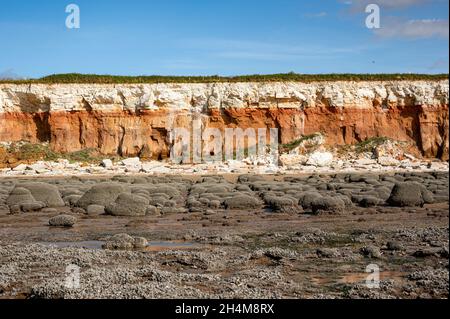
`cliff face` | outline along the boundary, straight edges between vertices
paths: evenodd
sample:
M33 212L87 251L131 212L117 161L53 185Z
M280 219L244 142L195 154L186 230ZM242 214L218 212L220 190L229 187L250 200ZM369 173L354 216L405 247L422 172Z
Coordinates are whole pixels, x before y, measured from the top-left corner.
M128 156L143 154L157 159L168 157L169 145L168 134L173 127L190 127L193 118L200 118L205 127L279 128L280 143L287 143L304 134L319 132L326 134L328 144L352 144L374 136L384 136L399 140L413 142L424 156L448 160L449 130L448 96L449 82L443 81L342 82L294 83L222 83L200 84L132 84L126 85L74 84L54 85L34 84L30 85L0 84L0 141L10 141L49 142L54 150L60 152L76 151L85 148L97 148L104 154L117 154Z

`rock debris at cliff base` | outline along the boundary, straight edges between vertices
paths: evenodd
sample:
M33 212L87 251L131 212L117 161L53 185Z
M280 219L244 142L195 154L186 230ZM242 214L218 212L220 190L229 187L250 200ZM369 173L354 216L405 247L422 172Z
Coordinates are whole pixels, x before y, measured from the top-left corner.
M47 178L0 178L0 297L7 298L309 298L448 298L448 172L411 172L370 174L366 172L280 176L246 174L242 175L142 176ZM370 289L365 286L366 266L376 264L381 270L380 289ZM76 265L80 271L80 288L70 289L65 287L67 265Z
M169 175L214 174L243 174L248 173L263 174L299 174L312 173L391 172L406 172L410 171L419 172L448 171L448 162L422 157L411 143L393 140L386 137L377 137L368 139L355 145L343 146L330 146L326 144L326 137L320 133L316 133L306 136L302 136L290 143L282 145L274 151L262 154L246 154L240 159L229 159L221 161L203 160L199 163L192 163L192 158L185 162L175 162L172 158L158 161L149 160L141 157L127 158L116 156L106 158L96 150L90 149L77 152L63 153L56 153L50 149L48 144L34 144L23 142L0 143L0 176L27 176L31 177L60 176L81 176L148 175L165 174Z

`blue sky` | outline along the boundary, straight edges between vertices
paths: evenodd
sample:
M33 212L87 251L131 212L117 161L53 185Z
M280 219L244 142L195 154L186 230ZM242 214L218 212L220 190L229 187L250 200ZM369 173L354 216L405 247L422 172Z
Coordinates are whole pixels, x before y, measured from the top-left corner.
M41 77L49 74L70 72L127 75L227 75L281 73L293 71L299 73L447 73L449 68L448 35L448 0L303 0L127 0L60 0L20 1L0 0L0 75L6 76L15 74L26 77ZM366 14L364 10L368 3L380 4L381 29L368 29L365 25ZM64 9L72 2L80 7L80 29L68 29L65 25L67 14Z

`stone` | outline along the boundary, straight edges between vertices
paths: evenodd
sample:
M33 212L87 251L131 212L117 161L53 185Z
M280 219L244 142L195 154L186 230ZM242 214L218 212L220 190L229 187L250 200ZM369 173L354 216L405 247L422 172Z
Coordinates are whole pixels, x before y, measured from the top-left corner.
M27 212L36 211L46 207L47 206L45 203L37 201L32 201L34 202L26 202L21 204L21 209L23 212Z
M252 209L261 207L261 202L257 199L255 197L243 194L241 195L237 195L233 197L229 198L224 201L225 207L228 209Z
M387 243L387 250L392 251L399 251L404 249L403 245L400 242L396 241L390 241L388 242Z
M387 156L381 156L380 158L379 156L377 160L378 164L379 164L383 166L398 166L402 163L394 158Z
M71 227L75 224L76 220L75 216L67 215L61 214L63 215L60 215L50 218L48 223L49 223L50 226L65 227Z
M395 185L387 202L392 206L404 207L405 206L421 206L424 204L424 200L422 196L422 190L421 185L415 182L402 182Z
M146 215L159 215L160 213L160 209L154 206L151 205L147 207L146 211Z
M18 165L12 169L13 171L22 172L26 170L27 169L27 165L25 164L20 164Z
M173 207L162 207L161 209L161 213L164 214L173 214L186 213L188 210L185 208L179 207L181 208Z
M316 192L304 192L306 193L302 193L299 198L299 203L303 208L304 209L309 209L312 207L312 203L317 199L321 198L323 196Z
M83 215L87 214L86 210L80 207L73 207L72 209L72 213L74 214Z
M279 162L281 166L289 167L299 165L304 165L307 163L308 159L308 157L304 155L286 154L282 154L279 158Z
M142 237L134 237L134 244L133 242L134 248L139 249L145 248L148 244L148 242L146 238Z
M167 198L163 196L153 196L155 197L151 197L149 201L149 204L153 206L160 207L164 206L164 204L167 200Z
M9 208L11 214L16 214L21 212L21 208L20 205L11 205Z
M115 250L119 250L140 249L145 248L148 244L147 238L141 237L133 237L125 233L120 233L122 234L117 234L108 238L102 246L103 249Z
M90 215L101 215L105 213L105 206L100 205L96 205L95 204L87 206L86 211L87 214Z
M276 197L278 196L270 196L263 198L266 202L273 210L277 212L290 213L298 213L303 211L302 207L298 205L298 201L297 199L286 196Z
M374 196L363 196L361 200L359 202L360 206L365 207L370 207L379 205L381 201L380 199Z
M127 190L127 189L124 185L117 183L106 182L95 185L90 189L77 201L76 206L81 207L87 209L88 206L93 204L98 205L105 206L115 201L119 195Z
M363 166L376 164L377 162L377 161L372 159L368 159L364 158L365 159L357 159L355 162L355 164Z
M102 248L112 250L123 250L130 249L134 248L134 238L128 234L122 233L121 234L117 234L109 238L102 246Z
M239 169L246 168L247 166L246 164L241 161L236 160L232 160L230 159L226 161L225 164L226 165L232 169Z
M333 197L322 197L314 200L311 205L312 207L312 212L315 214L325 213L336 214L340 214L344 211L345 205L345 204L341 199Z
M339 252L337 248L319 248L316 250L316 254L320 257L325 258L336 258L340 256Z
M221 205L221 201L219 200L211 200L208 204L208 206L212 209L219 209Z
M125 172L130 173L139 173L141 171L141 167L137 166L128 166L125 168Z
M421 191L421 195L423 200L425 204L431 204L435 202L434 196L433 193L426 189L425 186L421 185L420 184Z
M164 167L164 163L156 161L152 161L150 162L146 162L142 163L141 170L142 172L146 173L150 173L157 169L158 168Z
M48 168L45 162L38 162L27 166L27 169L36 171L37 172L43 172L48 171Z
M26 183L21 183L16 186L21 187L28 189L31 193L36 201L44 202L48 207L61 207L66 206L60 194L57 186L45 183L39 182L30 182Z
M128 158L121 161L121 164L127 166L137 166L141 165L141 163L139 157L135 157L133 158Z
M365 246L360 249L360 253L366 257L371 258L381 258L381 254L380 250L376 247L371 245L367 246Z
M432 161L434 162L430 162L427 164L427 168L431 170L448 170L448 163L444 162L440 162Z
M35 200L31 193L28 189L21 187L15 187L9 196L6 201L6 204L10 206L13 205L20 205L21 203L28 202L34 202Z
M88 173L95 174L101 174L105 173L105 168L103 167L88 167L90 168L86 168L86 170Z
M329 152L315 151L317 152L315 152L308 156L308 159L306 163L308 165L321 167L328 166L332 163L333 159L333 154Z
M149 201L142 197L128 193L121 193L117 198L115 202L106 206L106 213L116 216L145 216L149 203Z
M163 166L160 166L152 168L149 172L151 172L155 174L168 174L172 173L171 168Z
M107 168L112 168L113 166L113 162L109 159L103 159L101 163L101 167L102 165L103 167L109 169Z
M68 204L69 205L75 205L79 200L82 196L83 195L70 195L65 197L64 198L64 202Z

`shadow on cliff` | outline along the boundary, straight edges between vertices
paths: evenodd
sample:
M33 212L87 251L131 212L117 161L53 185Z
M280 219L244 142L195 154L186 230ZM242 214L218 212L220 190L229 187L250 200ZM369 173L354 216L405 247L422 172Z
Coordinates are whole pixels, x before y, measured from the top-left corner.
M21 112L31 114L34 125L36 131L35 138L40 142L50 142L51 134L51 130L49 122L49 114L51 102L49 98L45 97L41 97L33 93L25 92L17 92L16 94L19 100L18 104Z

